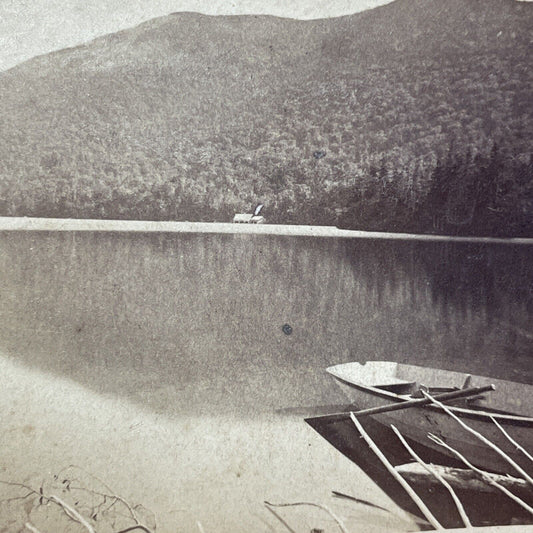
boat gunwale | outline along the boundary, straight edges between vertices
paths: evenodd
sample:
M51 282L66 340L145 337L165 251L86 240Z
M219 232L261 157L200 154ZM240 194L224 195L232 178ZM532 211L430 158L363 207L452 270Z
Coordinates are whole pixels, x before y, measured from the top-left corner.
M446 405L446 407L460 418L475 419L485 422L493 423L492 418L496 419L498 423L524 427L533 427L533 417L528 417L517 415L486 411L481 411ZM390 400L394 403L403 403L412 399L408 397L396 394L373 386L360 384L348 381L330 372L334 378L350 387ZM412 405L415 410L420 408L432 410L442 414L443 409L435 404L424 405ZM379 416L378 412L375 416ZM340 415L344 413L337 413ZM335 416L333 414L328 416Z

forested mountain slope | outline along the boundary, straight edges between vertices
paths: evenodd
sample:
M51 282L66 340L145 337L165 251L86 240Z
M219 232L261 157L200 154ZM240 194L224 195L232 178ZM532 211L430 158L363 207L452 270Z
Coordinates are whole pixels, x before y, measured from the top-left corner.
M398 0L383 7L338 19L299 21L264 16L212 17L188 13L173 14L77 47L35 58L0 75L0 215L14 215L229 221L233 213L263 202L270 222L324 223L364 229L405 229L456 233L533 234L532 132L533 126L533 4L509 0Z

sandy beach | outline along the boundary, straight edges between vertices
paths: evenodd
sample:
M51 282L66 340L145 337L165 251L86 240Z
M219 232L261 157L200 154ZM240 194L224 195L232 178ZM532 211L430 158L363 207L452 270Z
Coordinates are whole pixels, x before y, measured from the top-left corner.
M0 369L3 379L0 408L2 463L1 480L21 482L38 488L70 465L76 465L102 480L133 505L140 503L156 515L158 532L198 531L197 521L207 531L285 531L284 526L263 506L263 501L278 502L306 501L327 504L355 531L379 531L401 526L409 522L354 503L348 503L331 498L332 489L395 508L356 467L336 452L297 417L271 415L244 420L232 417L170 417L158 415L118 399L96 394L73 382L26 368L5 355L0 360ZM282 514L298 531L308 531L313 527L331 527L333 521L323 512L308 507L307 511L286 509ZM0 523L10 523L5 508L1 507ZM2 494L9 494L9 488L3 487Z

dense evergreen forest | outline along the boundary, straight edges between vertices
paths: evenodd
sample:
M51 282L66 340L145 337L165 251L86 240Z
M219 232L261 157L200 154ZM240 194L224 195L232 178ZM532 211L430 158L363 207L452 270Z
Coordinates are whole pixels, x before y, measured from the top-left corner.
M261 201L268 222L336 225L344 228L462 234L533 236L533 4L511 0L398 0L388 5L348 17L315 21L299 21L269 17L210 17L187 13L170 15L77 47L35 58L0 74L0 215L206 221L230 221L235 212L248 211Z

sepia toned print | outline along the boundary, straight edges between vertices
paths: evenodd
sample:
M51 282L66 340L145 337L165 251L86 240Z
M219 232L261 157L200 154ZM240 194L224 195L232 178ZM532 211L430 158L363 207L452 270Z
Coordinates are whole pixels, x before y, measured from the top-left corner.
M531 410L533 329L533 111L533 4L514 0L408 0L332 3L199 5L160 0L150 5L64 6L12 2L2 7L5 49L0 56L0 358L3 385L0 397L0 532L69 533L297 531L302 532L404 532L434 529L521 533L533 527L533 414Z

